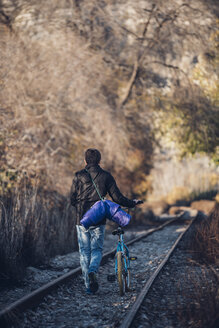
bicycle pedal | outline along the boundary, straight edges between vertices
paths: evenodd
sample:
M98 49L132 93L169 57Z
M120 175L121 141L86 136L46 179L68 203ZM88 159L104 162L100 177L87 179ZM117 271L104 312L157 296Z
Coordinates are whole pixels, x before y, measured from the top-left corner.
M107 280L110 282L115 282L116 278L116 275L114 274L111 274L107 275Z
M137 258L136 256L133 256L129 258L130 261L134 261L138 259Z

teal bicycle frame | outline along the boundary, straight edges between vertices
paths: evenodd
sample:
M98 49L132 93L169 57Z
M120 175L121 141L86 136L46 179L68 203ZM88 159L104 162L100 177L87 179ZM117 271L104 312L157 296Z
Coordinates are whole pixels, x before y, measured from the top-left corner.
M130 268L130 263L129 252L128 248L125 244L124 241L122 233L121 235L120 233L117 248L117 250L115 256L116 260L115 261L115 272L116 276L118 272L117 257L117 253L120 252L122 253L122 256L124 260L124 273L126 274Z
M111 233L114 235L118 235L118 242L116 250L115 259L115 275L108 274L107 278L109 282L113 282L117 279L118 280L120 296L123 296L125 291L131 291L130 287L131 283L130 262L135 260L138 258L135 256L130 256L129 250L128 248L124 242L123 236L124 232L121 227L119 227Z
M130 262L137 259L137 257L130 256L129 250L127 246L125 245L123 237L124 232L121 227L119 227L111 233L114 235L118 235L118 242L115 254L115 274L112 275L108 274L107 278L109 282L113 282L117 279L118 280L120 296L123 296L126 291L131 291L130 286L131 282L130 279L131 274L130 273Z

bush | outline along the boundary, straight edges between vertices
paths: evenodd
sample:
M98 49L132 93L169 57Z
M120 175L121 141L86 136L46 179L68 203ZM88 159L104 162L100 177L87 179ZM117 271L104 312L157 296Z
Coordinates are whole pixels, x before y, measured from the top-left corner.
M179 301L178 310L178 317L180 321L184 327L199 328L214 328L218 327L217 325L219 306L218 299L219 295L218 294L217 281L210 275L206 266L197 267L187 272L187 277L186 282L183 280L182 293L184 300L183 304Z
M0 265L1 269L0 273L5 275L10 278L16 279L20 279L24 273L26 265L38 265L45 262L49 257L59 254L63 254L71 251L76 248L76 243L74 217L72 209L67 198L54 192L50 192L37 188L23 187L21 190L17 188L14 192L7 196L2 197L0 201Z
M218 258L219 252L219 203L216 203L214 208L207 218L202 212L199 212L196 220L186 236L185 250L192 253L192 257L187 259L190 263L185 275L186 279L179 282L180 289L179 296L178 317L183 326L195 328L203 328L207 327L211 328L218 327L219 296L218 281L218 276L214 268L214 266ZM184 302L180 301L183 296Z
M217 202L214 208L210 214L205 220L204 218L197 228L192 244L191 248L192 250L200 261L204 261L208 263L215 263L219 257L219 203Z

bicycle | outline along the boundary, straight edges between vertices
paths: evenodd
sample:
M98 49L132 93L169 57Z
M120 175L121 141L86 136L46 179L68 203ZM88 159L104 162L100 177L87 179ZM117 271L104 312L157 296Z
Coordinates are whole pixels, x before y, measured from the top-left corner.
M118 235L118 241L116 253L115 258L115 275L108 275L108 281L115 281L117 276L119 288L120 297L124 295L125 291L130 291L131 280L130 267L130 262L135 260L138 258L136 257L130 257L129 251L127 246L125 245L123 237L124 231L121 227L119 227L111 233L114 235Z

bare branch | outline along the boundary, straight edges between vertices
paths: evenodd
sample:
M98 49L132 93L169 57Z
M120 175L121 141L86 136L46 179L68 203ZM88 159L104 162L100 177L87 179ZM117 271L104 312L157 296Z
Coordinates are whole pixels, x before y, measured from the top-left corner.
M131 92L131 90L135 81L139 67L139 62L137 59L134 64L133 71L132 70L132 75L127 85L126 90L120 103L119 107L121 108L126 103Z
M125 91L123 96L121 100L120 99L119 108L121 109L127 101L131 92L133 86L138 72L139 67L139 63L141 59L143 54L142 55L141 48L138 52L136 57L137 57L134 63L132 74L130 79L128 83ZM143 43L143 41L147 33L148 27L149 25L155 9L156 7L157 6L153 5L148 19L146 23L145 24L143 32L142 31L141 43Z

